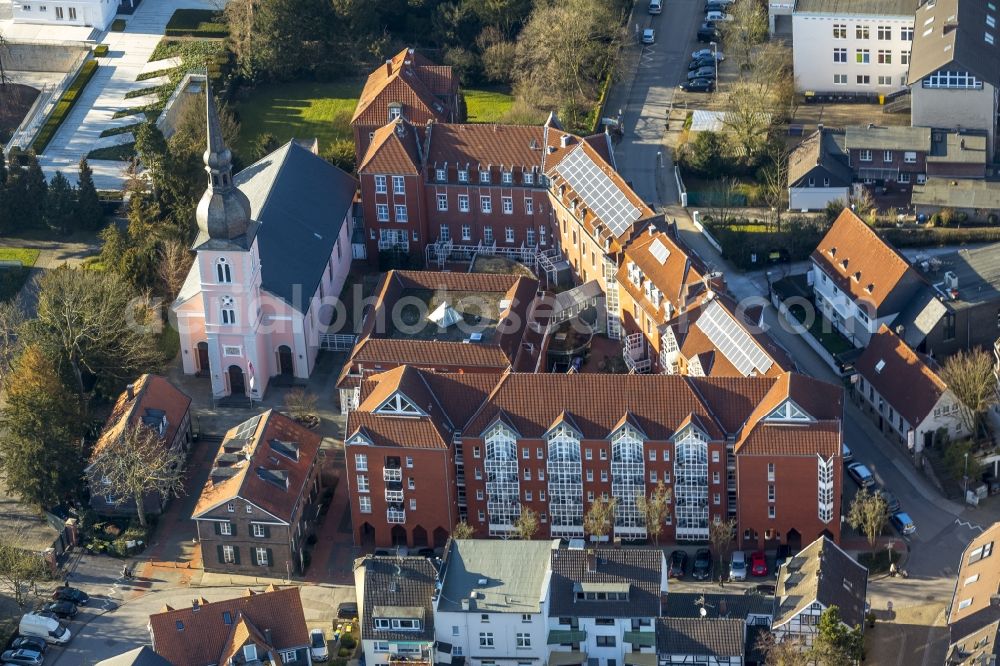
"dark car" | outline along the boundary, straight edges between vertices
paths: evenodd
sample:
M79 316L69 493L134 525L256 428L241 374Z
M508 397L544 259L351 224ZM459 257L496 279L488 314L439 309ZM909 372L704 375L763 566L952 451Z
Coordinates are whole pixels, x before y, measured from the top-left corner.
M352 619L358 617L358 607L356 603L352 602L344 602L338 605L338 618L343 619Z
M40 652L26 649L18 649L16 650L10 650L3 652L0 656L0 661L6 664L14 664L20 666L41 666L44 660L44 656Z
M875 483L875 478L867 466L859 462L851 463L847 468L847 472L862 489L870 489L874 487Z
M424 548L419 548L416 552L416 556L427 558L432 558L436 557L435 549L427 547L422 547Z
M89 600L89 595L81 590L71 587L59 587L52 595L52 599L59 601L68 601L78 605L86 605Z
M704 67L711 67L714 69L715 65L715 61L710 57L706 58L700 58L694 59L689 63L688 70L695 70Z
M712 571L712 556L710 550L706 548L701 548L696 551L692 573L693 577L698 580L705 580L711 577Z
M715 86L713 80L701 78L703 79L696 79L684 82L678 87L687 92L712 92Z
M775 566L775 576L779 576L781 568L793 554L789 546L785 544L780 544L777 548Z
M880 488L877 492L884 500L886 502L887 510L890 514L901 511L901 505L897 497L890 491L884 488Z
M43 608L43 610L50 612L63 619L75 617L78 611L77 607L74 603L67 601L57 601L46 604Z
M697 31L697 41L704 43L717 42L721 41L721 32L717 29L708 25L704 25Z
M681 550L676 550L671 553L668 572L668 577L679 578L684 576L686 572L688 559L687 553Z
M744 590L744 595L750 595L755 594L763 596L774 596L776 592L776 586L772 584L758 584L750 588Z
M714 66L708 66L693 70L688 72L687 77L688 80L701 79L707 79L712 80L716 78L716 72Z
M47 643L41 638L29 636L22 636L13 640L10 645L11 650L23 649L32 650L44 654L47 648Z

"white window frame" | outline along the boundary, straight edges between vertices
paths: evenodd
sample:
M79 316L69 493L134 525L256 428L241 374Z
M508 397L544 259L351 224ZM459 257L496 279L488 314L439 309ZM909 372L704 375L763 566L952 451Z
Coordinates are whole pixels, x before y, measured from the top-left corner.
M458 194L458 210L461 212L468 213L470 209L469 195L465 194Z
M376 203L376 215L377 221L382 222L389 222L389 209L388 204Z
M374 175L375 187L375 194L387 194L387 177L384 175Z
M405 195L405 180L403 176L396 176L392 176L393 191L394 195Z
M448 198L446 193L437 193L437 211L448 211Z
M482 213L487 214L492 214L492 201L490 195L481 195L480 198L481 209Z
M269 562L267 554L267 549L263 547L256 547L255 550L255 560L258 566L269 566Z
M220 522L220 535L227 536L232 536L232 523L228 521Z
M251 523L252 536L256 538L264 538L266 534L265 526L257 523Z

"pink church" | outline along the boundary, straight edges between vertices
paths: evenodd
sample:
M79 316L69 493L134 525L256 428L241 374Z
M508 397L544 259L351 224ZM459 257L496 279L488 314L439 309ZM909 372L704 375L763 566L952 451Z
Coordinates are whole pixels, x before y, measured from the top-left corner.
M209 184L197 208L198 236L192 248L198 255L171 310L179 331L184 373L209 376L214 398L245 395L254 400L263 397L272 378L280 376L289 382L307 379L313 370L331 307L322 305L339 296L351 265L352 208L358 182L351 176L317 156L313 151L292 140L233 177L231 152L223 143L214 98L207 90L207 148L204 157Z

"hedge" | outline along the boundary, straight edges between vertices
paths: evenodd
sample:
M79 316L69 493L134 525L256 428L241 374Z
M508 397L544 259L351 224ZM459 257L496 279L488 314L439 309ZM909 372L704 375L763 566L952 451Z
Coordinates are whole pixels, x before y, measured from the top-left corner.
M917 247L951 245L970 243L991 243L1000 241L1000 229L987 227L957 228L944 228L933 227L929 228L893 228L880 230L883 239L896 247Z
M123 19L116 19L112 22L110 30L116 32L123 32L126 28L126 21Z
M94 55L98 57L103 57L107 56L110 47L106 44L98 44L94 49Z
M32 145L36 154L42 154L56 132L64 121L75 104L81 92L93 76L98 68L97 61L92 59L85 62L76 77L56 104L52 112L37 134Z
M722 255L741 269L746 270L758 269L769 263L776 261L783 261L795 262L807 259L819 243L826 231L825 225L818 225L806 219L787 215L782 222L782 231L769 231L757 225L742 223L732 219L728 224L706 221L706 225L713 236L722 247Z
M207 38L224 38L228 36L229 32L220 12L213 10L189 9L179 9L174 12L165 29L165 35L173 37L183 36Z

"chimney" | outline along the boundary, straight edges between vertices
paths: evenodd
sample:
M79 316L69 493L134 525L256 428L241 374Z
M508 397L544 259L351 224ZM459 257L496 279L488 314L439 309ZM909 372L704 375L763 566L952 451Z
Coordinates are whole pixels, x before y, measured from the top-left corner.
M564 148L568 147L570 139L570 136L567 134L563 134L560 138L560 144L562 148Z
M265 641L268 646L273 646L272 639L272 632L269 628L264 630L264 635Z
M126 386L127 400L133 400L135 393L135 385L131 383Z
M192 602L192 611L195 612L199 611L200 607L198 599L193 599Z
M818 123L817 126L817 131L821 133L823 133L822 132L824 128L824 124L822 123Z
M724 617L728 615L728 606L727 601L724 597L719 602L719 615Z
M468 599L462 599L461 602L461 607L463 611L469 611L470 609L470 600Z
M990 605L995 608L1000 608L1000 594L995 594L990 596Z
M647 227L647 231L649 236L653 236L655 235L654 226L653 224L649 224Z
M965 150L966 148L965 141L964 137L960 142L960 146L961 150Z
M596 552L593 548L586 550L586 561L587 571L592 573L596 572L597 566L597 559Z

